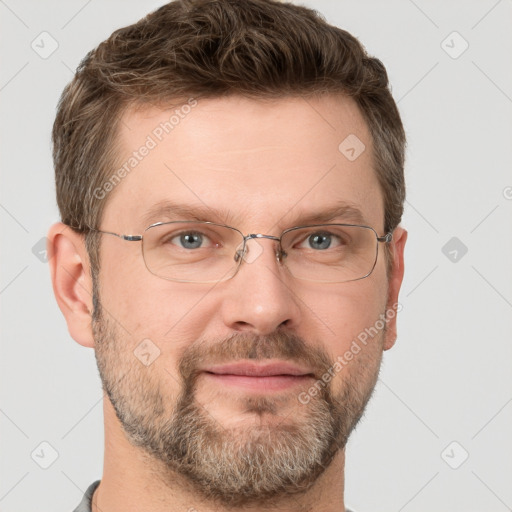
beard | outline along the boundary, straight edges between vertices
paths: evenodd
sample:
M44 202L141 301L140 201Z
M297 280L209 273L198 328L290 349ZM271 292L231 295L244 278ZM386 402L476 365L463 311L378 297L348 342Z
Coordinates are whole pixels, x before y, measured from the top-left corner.
M265 336L237 332L228 338L216 341L198 340L182 350L177 361L178 396L172 396L164 371L172 376L159 360L146 367L136 358L126 336L116 323L104 314L100 302L96 299L93 329L96 349L95 354L102 383L129 442L160 462L164 474L159 475L169 487L176 484L176 477L180 476L195 494L227 508L235 508L251 504L268 506L276 499L305 493L330 465L336 454L345 447L349 436L361 417L373 391L379 373L384 330L342 370L335 381L340 381L340 389L333 391L331 382L319 382L334 363L322 348L309 346L301 337L281 331ZM269 395L239 394L212 395L236 405L240 416L255 418L254 422L227 426L213 416L198 398L198 389L203 391L200 368L205 364L232 362L240 359L253 360L278 359L302 364L314 373L317 392L306 405L297 399L298 395L287 392Z

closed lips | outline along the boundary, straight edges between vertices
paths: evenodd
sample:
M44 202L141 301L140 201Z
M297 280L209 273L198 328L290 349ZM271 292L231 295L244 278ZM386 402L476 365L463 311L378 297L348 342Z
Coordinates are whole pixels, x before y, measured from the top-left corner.
M254 377L285 376L293 376L302 377L309 376L314 377L313 373L307 369L288 363L255 364L253 363L236 363L232 364L227 364L208 367L203 370L204 372L216 375L232 375Z

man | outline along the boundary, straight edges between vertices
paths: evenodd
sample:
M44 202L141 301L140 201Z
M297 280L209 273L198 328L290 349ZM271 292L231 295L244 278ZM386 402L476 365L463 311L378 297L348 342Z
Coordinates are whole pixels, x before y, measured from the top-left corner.
M61 97L53 133L57 194L62 220L48 231L53 290L74 340L94 349L104 389L105 451L103 478L90 486L76 511L224 511L229 510L344 511L344 462L346 441L362 414L377 381L382 353L394 344L406 231L399 226L404 202L404 130L381 62L368 56L355 37L328 24L310 9L269 0L180 0L167 4L134 25L119 30L87 55Z

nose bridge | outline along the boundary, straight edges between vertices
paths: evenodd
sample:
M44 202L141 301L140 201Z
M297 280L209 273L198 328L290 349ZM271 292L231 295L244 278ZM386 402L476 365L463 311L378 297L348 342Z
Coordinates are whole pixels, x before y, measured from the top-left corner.
M269 239L279 244L275 249L274 255L279 263L281 260L280 237L275 236L271 235L267 235L258 233L251 233L244 236L244 248L243 261L247 263L251 263L255 261L264 251L263 245L258 243L257 240ZM255 243L251 244L246 243L250 240L254 240Z
M286 278L280 271L279 249L274 245L281 239L275 236L258 234L249 234L244 237L246 242L245 253L236 275L226 284L227 297L222 306L223 316L225 323L235 330L253 330L262 334L268 334L283 325L290 327L298 322L300 317L300 310L294 296L286 282ZM270 254L265 254L271 247L276 249ZM264 239L270 240L265 244Z
M278 237L270 235L260 234L252 233L244 236L244 240L246 241L250 239L264 238L273 240L280 241L280 237Z

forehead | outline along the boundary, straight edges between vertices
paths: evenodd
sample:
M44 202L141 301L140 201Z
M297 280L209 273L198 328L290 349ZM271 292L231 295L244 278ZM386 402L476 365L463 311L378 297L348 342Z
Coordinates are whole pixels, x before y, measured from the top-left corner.
M180 216L199 210L201 218L228 223L245 230L292 226L297 219L308 223L308 216L321 218L322 212L340 207L356 217L380 231L383 223L383 200L373 166L372 143L368 128L355 102L339 94L313 98L291 97L274 100L255 100L237 96L176 102L167 108L130 109L124 113L118 135L118 165L112 173L123 175L108 194L103 226L126 230L142 229L152 222L163 221L174 205L181 205Z

